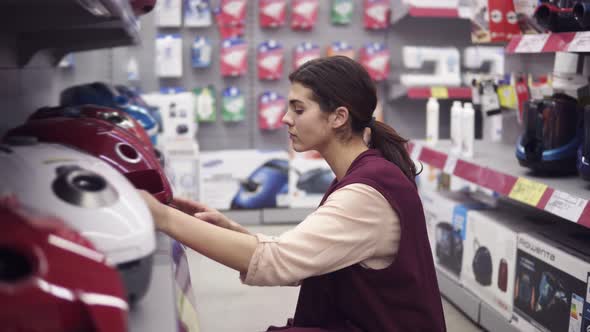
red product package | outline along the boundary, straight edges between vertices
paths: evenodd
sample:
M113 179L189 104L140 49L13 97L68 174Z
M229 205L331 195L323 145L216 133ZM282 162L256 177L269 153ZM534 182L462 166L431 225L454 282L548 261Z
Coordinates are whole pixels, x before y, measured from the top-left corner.
M285 25L286 19L286 14L287 0L259 0L259 21L260 27L265 28L275 28L280 27Z
M273 40L268 40L260 44L258 48L257 60L258 78L261 80L277 80L282 78L284 58L284 50L281 44Z
M259 128L263 130L277 130L283 126L282 119L286 113L287 105L286 98L272 91L266 91L259 96L258 103L259 113L258 111Z
M310 42L303 42L294 48L293 61L293 70L295 70L308 61L321 57L321 50L319 46Z
M386 29L389 25L390 18L391 12L390 1L386 0L363 0L363 24L365 29L377 30Z
M363 47L360 52L360 57L359 61L368 72L373 80L378 81L382 81L388 79L390 68L390 51L386 47L386 46L380 43L369 43Z
M223 39L234 37L243 36L245 24L247 5L247 0L222 0L219 8L217 8L215 15L216 21L221 35Z
M293 0L292 7L291 29L296 30L311 30L314 26L317 19L319 7L319 0Z
M222 76L226 77L239 76L244 75L247 71L247 45L242 38L229 38L222 42L220 67Z

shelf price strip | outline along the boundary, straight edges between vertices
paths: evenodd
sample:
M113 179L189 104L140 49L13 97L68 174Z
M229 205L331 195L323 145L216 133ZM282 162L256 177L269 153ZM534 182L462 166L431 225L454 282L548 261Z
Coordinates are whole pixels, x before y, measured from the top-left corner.
M532 206L536 207L544 193L547 188L547 185L530 180L525 178L519 177L517 180L508 196L508 197Z

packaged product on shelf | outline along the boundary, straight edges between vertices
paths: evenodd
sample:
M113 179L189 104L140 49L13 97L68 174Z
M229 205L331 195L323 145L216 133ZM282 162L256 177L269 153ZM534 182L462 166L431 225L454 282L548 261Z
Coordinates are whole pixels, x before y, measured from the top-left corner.
M205 87L201 87L193 89L194 96L195 100L195 107L196 117L198 122L216 122L216 93L214 85L209 85Z
M293 50L293 70L295 70L308 61L321 57L321 50L318 45L311 42L302 42L296 46Z
M434 146L438 143L439 135L439 110L440 106L436 98L429 98L426 107L426 144Z
M265 91L258 96L258 125L260 130L276 130L283 127L282 121L287 109L287 101L285 97L275 92L269 91Z
M365 29L376 30L380 30L385 29L389 26L391 11L391 1L387 0L363 0L363 25Z
M350 44L345 41L335 41L330 45L328 46L327 51L327 56L338 56L336 55L344 56L348 57L352 59L355 59L355 52L354 48Z
M309 151L311 152L299 153L292 152L290 160L289 177L289 199L291 207L304 208L314 208L318 206L323 196L334 179L335 175L325 160L316 151Z
M200 200L207 205L214 208L223 210L236 209L257 209L283 207L287 206L289 166L287 151L237 150L220 150L222 151L201 152L200 159Z
M359 61L368 72L372 79L376 81L384 81L389 77L390 67L390 51L385 45L377 42L372 42L366 44L361 50L359 56Z
M529 330L533 328L538 330L584 332L582 328L583 320L583 308L588 289L587 285L590 268L590 249L588 245L589 236L587 229L581 229L577 224L566 225L562 222L549 229L543 229L541 233L519 234L518 243L514 298L513 304L515 313L511 323L520 330ZM567 226L576 226L577 231Z
M537 26L526 13L526 5L520 5L516 7L514 1L494 0L477 0L472 2L471 7L471 17L472 25L471 38L473 43L484 43L509 41L513 36L521 34L524 31L529 32L528 27L532 24Z
M182 0L167 0L165 1L157 1L156 10L155 8L156 18L156 26L161 27L181 27L181 16Z
M199 28L208 27L212 25L212 12L211 5L209 0L184 0L184 25L187 27L195 27Z
M332 24L339 25L346 25L351 23L354 10L354 0L332 0L331 11L331 20Z
M471 46L464 49L462 60L465 69L463 73L463 85L472 85L473 80L480 81L484 79L497 78L503 77L504 73L504 65L505 59L504 52L504 48L500 47L482 46Z
M421 190L420 195L422 199L431 249L433 254L434 262L438 269L453 279L459 281L463 264L464 256L464 244L468 223L467 219L468 215L468 211L475 209L485 209L484 205L476 202L463 194L455 193L447 193Z
M216 12L215 16L217 24L221 37L224 39L235 37L240 37L244 35L244 30L246 22L247 2L246 0L221 0L220 5Z
M296 30L312 30L317 20L318 13L319 9L319 0L293 0L292 5L291 29Z
M192 92L188 92L184 88L174 87L165 87L160 90L160 95L150 97L152 102L158 106L162 115L163 123L163 132L160 138L162 142L178 140L193 140L196 134L198 128L196 119L195 108L195 98Z
M194 140L176 140L164 142L160 148L165 157L166 163L165 171L173 190L174 197L180 197L195 200L199 200L199 144Z
M222 41L221 56L221 62L220 67L222 76L229 77L241 76L247 73L248 65L248 57L247 59L248 46L244 40L240 38L229 38Z
M277 80L281 79L283 73L284 53L283 45L274 40L269 40L261 43L258 48L257 60L258 78L261 80Z
M223 92L222 99L222 116L224 121L229 122L239 122L244 120L246 115L246 104L245 97L239 88L234 86L231 86L226 88Z
M140 78L139 73L139 67L136 56L130 56L127 61L126 69L127 79L129 81L139 81Z
M265 28L275 28L280 27L285 25L286 21L286 16L287 0L259 0L259 21L260 27Z
M193 68L206 68L211 66L212 52L212 47L211 43L207 37L201 37L197 36L194 41L192 45L191 54L191 62Z
M468 212L467 217L466 237L464 243L464 258L460 277L462 285L473 292L484 302L494 309L509 321L513 313L514 282L515 278L518 234L525 232L530 232L546 226L537 219L537 214L531 216L517 208L504 206L497 209L475 210Z
M458 49L453 47L430 47L404 46L402 50L402 58L404 67L412 70L412 73L407 73L400 75L400 82L405 86L457 86L461 84L460 54ZM434 71L429 73L416 73L416 70L424 69L427 62L434 62Z
M156 75L159 77L182 77L183 73L182 62L182 38L180 34L159 34L156 40Z

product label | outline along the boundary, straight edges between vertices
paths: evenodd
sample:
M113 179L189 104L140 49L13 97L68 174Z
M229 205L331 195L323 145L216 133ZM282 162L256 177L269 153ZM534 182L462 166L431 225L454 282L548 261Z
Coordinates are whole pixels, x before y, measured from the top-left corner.
M530 35L523 35L521 40L515 50L515 53L537 53L541 52L546 43L548 38L549 38L549 34L532 34Z
M448 90L446 87L432 87L431 90L431 95L433 98L440 99L449 99Z
M464 241L466 237L467 217L468 207L464 205L456 205L453 211L453 220L452 224L454 229L459 231L461 235L461 239Z
M525 178L520 177L516 182L509 195L510 198L517 200L524 203L532 206L536 206L539 202L543 194L547 188L547 185L529 180Z
M584 199L575 197L567 193L555 190L549 200L545 208L545 210L566 219L577 222L586 206L588 203L588 201Z
M574 38L570 43L567 51L570 52L588 52L590 49L590 31L585 31L581 32L576 33Z

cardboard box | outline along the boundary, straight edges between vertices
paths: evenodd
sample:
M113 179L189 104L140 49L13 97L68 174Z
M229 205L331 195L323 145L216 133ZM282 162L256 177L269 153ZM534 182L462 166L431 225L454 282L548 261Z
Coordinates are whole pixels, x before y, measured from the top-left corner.
M288 155L286 151L236 150L221 150L223 151L202 152L200 167L200 197L201 201L211 207L222 210L235 209L254 209L284 207L288 207L288 176L289 170Z
M514 316L512 322L520 331L553 331L586 332L583 328L583 309L585 300L588 296L588 275L590 271L590 251L588 241L588 233L580 237L577 232L568 233L563 229L568 227L565 222L560 222L557 226L544 230L542 234L519 234L518 239L516 272L514 290ZM561 242L552 241L548 236Z
M454 280L459 281L459 278L463 264L463 243L466 235L467 221L467 212L473 209L485 209L484 205L476 202L464 195L459 193L447 193L427 191L421 191L420 195L422 199L430 244L435 264L439 270L446 274Z
M173 196L195 200L199 201L199 147L197 143L191 140L183 141L167 141L159 147L165 157L165 171L173 190Z
M293 153L290 161L289 186L289 198L291 207L306 208L317 208L325 193L334 179L335 175L325 160L317 152L306 152L304 153Z

